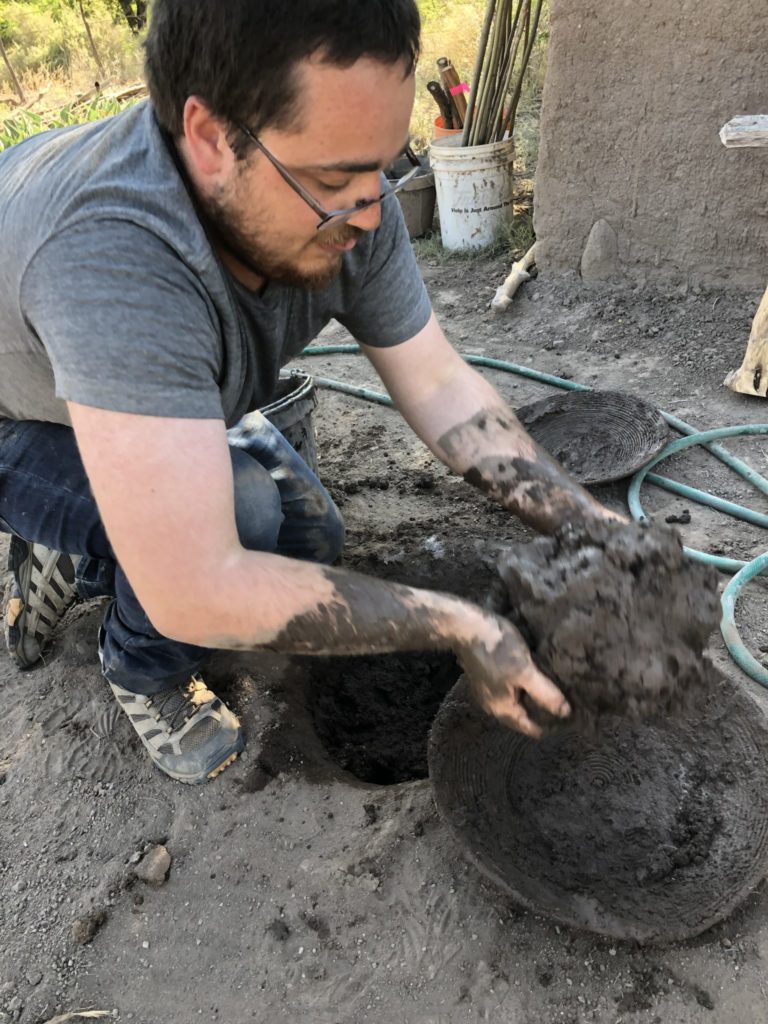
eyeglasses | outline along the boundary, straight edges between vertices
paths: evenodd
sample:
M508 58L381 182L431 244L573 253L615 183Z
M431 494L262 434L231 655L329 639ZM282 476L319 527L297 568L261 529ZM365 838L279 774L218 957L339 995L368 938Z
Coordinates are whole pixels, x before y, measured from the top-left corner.
M316 227L318 231L331 226L335 227L347 222L362 211L384 201L398 192L421 170L420 165L415 166L378 197L374 199L360 199L353 207L332 211L328 211L315 200L310 194L244 124L235 121L234 126L251 140L259 150L271 163L283 179L321 219Z

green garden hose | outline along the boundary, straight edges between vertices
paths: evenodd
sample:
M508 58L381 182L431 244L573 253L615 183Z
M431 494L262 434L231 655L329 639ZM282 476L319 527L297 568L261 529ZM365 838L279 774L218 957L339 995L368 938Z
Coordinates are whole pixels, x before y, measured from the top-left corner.
M721 631L729 652L738 666L755 681L768 688L768 670L749 652L740 635L735 620L735 606L744 586L757 576L768 570L768 553L764 553L746 565L729 583L722 597L723 618L721 624Z
M756 424L722 428L699 433L671 442L662 452L635 475L630 485L628 497L630 512L636 521L643 521L646 517L640 502L640 490L651 468L668 457L680 451L695 445L705 445L713 441L736 436L768 434L768 424ZM690 489L696 500L733 516L768 528L768 517L752 511L736 504L724 501L706 493ZM685 547L685 551L692 559L712 565L725 572L738 572L748 564L742 560L725 558L695 549Z
M748 435L768 435L768 424L741 425L703 432L671 414L661 412L668 424L686 436L669 444L664 451L636 474L631 483L628 496L630 511L636 522L646 518L640 502L640 491L645 481L696 502L755 525L768 528L768 516L708 493L650 472L653 467L670 456L689 447L701 445L763 494L768 495L768 480L715 442L723 438ZM750 562L729 558L685 547L685 551L692 558L735 576L726 589L722 599L723 614L721 631L728 650L736 663L755 681L768 688L768 670L749 652L739 634L735 619L735 607L744 585L768 569L768 552ZM565 390L578 391L592 390L588 386L551 375L517 364L488 357L465 354L461 357L470 364L510 373ZM390 407L394 404L387 395L327 378L314 378L317 385ZM362 351L357 344L312 345L304 350L303 356L321 356L339 354L358 354Z

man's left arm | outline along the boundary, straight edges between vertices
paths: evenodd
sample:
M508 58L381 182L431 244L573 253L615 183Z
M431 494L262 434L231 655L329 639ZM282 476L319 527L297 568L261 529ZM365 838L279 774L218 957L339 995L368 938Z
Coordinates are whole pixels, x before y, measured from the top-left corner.
M390 347L362 346L405 420L441 461L541 533L552 533L568 523L577 524L606 518L621 519L592 498L565 470L529 437L502 396L453 350L433 314L425 328L409 341Z

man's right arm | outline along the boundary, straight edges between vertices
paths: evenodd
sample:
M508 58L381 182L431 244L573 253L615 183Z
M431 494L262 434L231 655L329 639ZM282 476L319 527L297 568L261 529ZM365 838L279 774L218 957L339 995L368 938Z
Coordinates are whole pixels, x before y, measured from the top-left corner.
M139 600L156 629L173 640L211 648L254 649L261 647L296 654L370 654L403 650L451 649L457 654L486 709L520 731L536 733L519 702L520 689L555 714L567 714L567 706L558 689L535 668L523 640L511 624L453 596L388 583L354 573L242 548L235 527L233 481L225 428L221 420L190 420L117 413L69 402L70 415L86 470L113 549Z

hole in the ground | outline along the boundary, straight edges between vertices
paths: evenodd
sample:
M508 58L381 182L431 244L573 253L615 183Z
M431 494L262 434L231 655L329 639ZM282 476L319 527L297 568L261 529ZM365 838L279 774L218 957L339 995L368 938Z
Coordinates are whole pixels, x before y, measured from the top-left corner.
M430 727L444 697L460 676L461 671L453 655L440 653L400 654L380 656L312 659L309 663L310 679L309 695L314 724L321 742L336 763L363 781L381 785L388 785L428 777L427 744Z

